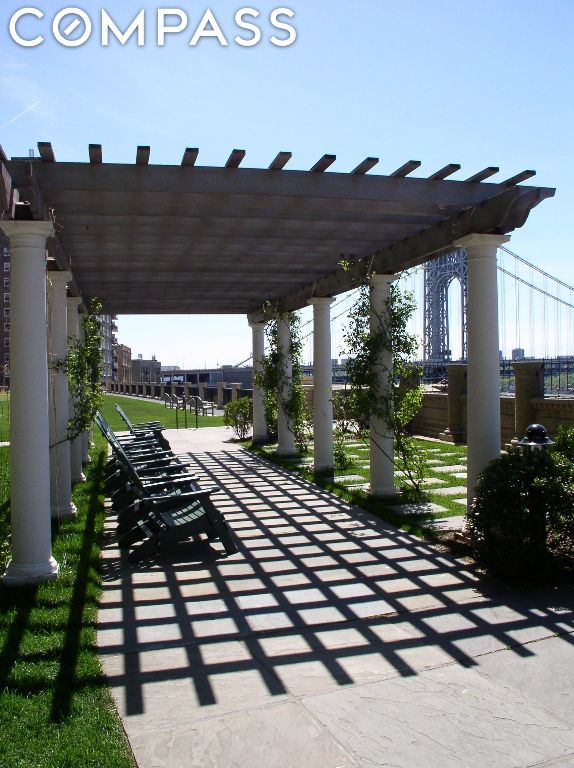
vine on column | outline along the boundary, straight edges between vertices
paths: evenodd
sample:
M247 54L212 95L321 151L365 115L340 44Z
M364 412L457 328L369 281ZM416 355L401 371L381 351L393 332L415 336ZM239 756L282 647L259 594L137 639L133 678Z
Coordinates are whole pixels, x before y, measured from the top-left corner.
M345 348L343 352L348 356L347 373L349 387L347 412L351 412L359 428L360 435L366 438L371 417L377 417L385 422L393 433L395 456L389 457L403 472L408 483L415 492L421 492L421 483L427 472L427 465L423 454L408 431L410 423L422 406L422 388L413 382L413 363L418 345L416 336L408 332L408 323L416 307L414 296L393 284L382 316L375 311L378 322L376 331L371 331L371 315L375 310L371 300L370 273L359 287L359 295L349 314L349 322L343 334ZM391 351L393 362L392 370L386 367L383 372L384 382L381 390L379 375L385 351ZM371 430L369 436L378 449L384 452L383 447Z
M300 319L296 313L281 313L275 310L265 329L268 350L262 359L262 371L254 375L255 385L265 390L265 412L270 438L277 437L277 413L279 398L285 412L299 449L303 451L307 450L313 434L311 408L302 387L302 345L300 329ZM281 320L289 323L290 331L290 346L288 351L292 365L292 376L289 382L285 375L286 353L278 344L278 322ZM287 398L283 394L284 390L288 392Z

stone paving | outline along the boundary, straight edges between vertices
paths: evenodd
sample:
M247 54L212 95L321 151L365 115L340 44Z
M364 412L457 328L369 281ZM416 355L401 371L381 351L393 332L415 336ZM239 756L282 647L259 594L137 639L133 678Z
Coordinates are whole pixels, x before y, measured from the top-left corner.
M574 597L572 589L526 592L482 581L461 562L440 553L422 541L376 519L298 477L238 449L220 429L167 435L175 449L190 451L203 483L220 485L223 491L213 497L235 531L240 552L226 558L219 543L187 542L147 564L131 565L115 545L114 520L110 513L103 557L104 592L99 617L98 643L102 661L139 768L371 768L388 765L397 768L574 767Z

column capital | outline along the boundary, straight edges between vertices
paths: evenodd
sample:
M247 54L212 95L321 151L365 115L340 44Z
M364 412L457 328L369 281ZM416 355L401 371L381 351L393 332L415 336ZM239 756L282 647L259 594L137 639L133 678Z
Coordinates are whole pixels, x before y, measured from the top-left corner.
M469 255L468 252L475 248L481 248L479 249L490 248L494 250L494 251L503 244L509 242L510 238L510 235L483 234L473 233L453 242L453 246L457 248L461 248L467 251L467 256Z
M54 227L52 221L25 221L5 220L0 223L1 228L10 241L12 246L21 245L37 245L37 238L42 238L46 241L54 232Z
M315 297L308 300L308 305L312 306L328 308L333 303L334 299L333 297Z
M396 274L381 274L375 273L371 276L370 281L372 286L376 286L389 285L398 280L400 275Z
M72 279L72 273L66 270L64 271L48 271L48 278L50 286L55 290L59 290L66 289L68 284Z
M254 331L262 331L265 329L266 323L263 321L253 321L248 319L248 323L250 328Z

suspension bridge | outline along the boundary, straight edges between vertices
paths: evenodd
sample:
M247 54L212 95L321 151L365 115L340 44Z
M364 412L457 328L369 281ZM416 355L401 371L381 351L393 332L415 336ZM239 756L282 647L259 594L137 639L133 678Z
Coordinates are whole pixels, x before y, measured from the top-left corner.
M545 360L549 378L547 389L557 392L573 391L574 385L574 287L505 247L498 249L499 336L503 387L512 389L509 361L525 359ZM418 359L425 369L425 374L430 380L444 376L446 362L466 361L466 310L467 296L465 251L457 250L400 275L399 286L411 292L415 300L416 308L409 324L409 331L419 339ZM333 361L341 359L341 370L345 362L344 332L349 320L349 313L359 295L355 289L340 296L333 303L331 320ZM301 310L303 363L310 366L313 358L313 329L310 310ZM240 362L237 367L251 363L250 356Z

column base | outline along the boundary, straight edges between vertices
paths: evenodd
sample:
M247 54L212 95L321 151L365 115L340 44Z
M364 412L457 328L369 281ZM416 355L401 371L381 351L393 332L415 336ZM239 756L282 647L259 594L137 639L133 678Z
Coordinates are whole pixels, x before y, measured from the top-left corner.
M313 469L315 475L326 481L332 482L335 476L334 467L332 466L314 466Z
M76 505L72 501L68 504L64 505L59 505L51 506L51 517L59 519L64 518L73 518L77 516L77 509Z
M278 447L277 452L276 450L276 455L282 457L292 457L298 455L298 451L294 448L284 448Z
M5 572L2 577L2 582L7 586L14 586L38 584L47 581L57 579L59 572L59 566L56 560L52 556L47 562L39 563L17 563L13 560L9 561Z
M77 477L72 478L72 485L74 485L80 483L86 482L86 476L83 472Z
M268 436L266 435L264 436L253 436L252 440L252 444L255 446L261 446L267 444L268 440Z
M380 485L380 486L371 484L370 491L370 495L378 497L385 497L398 496L399 492L397 488L393 485Z

